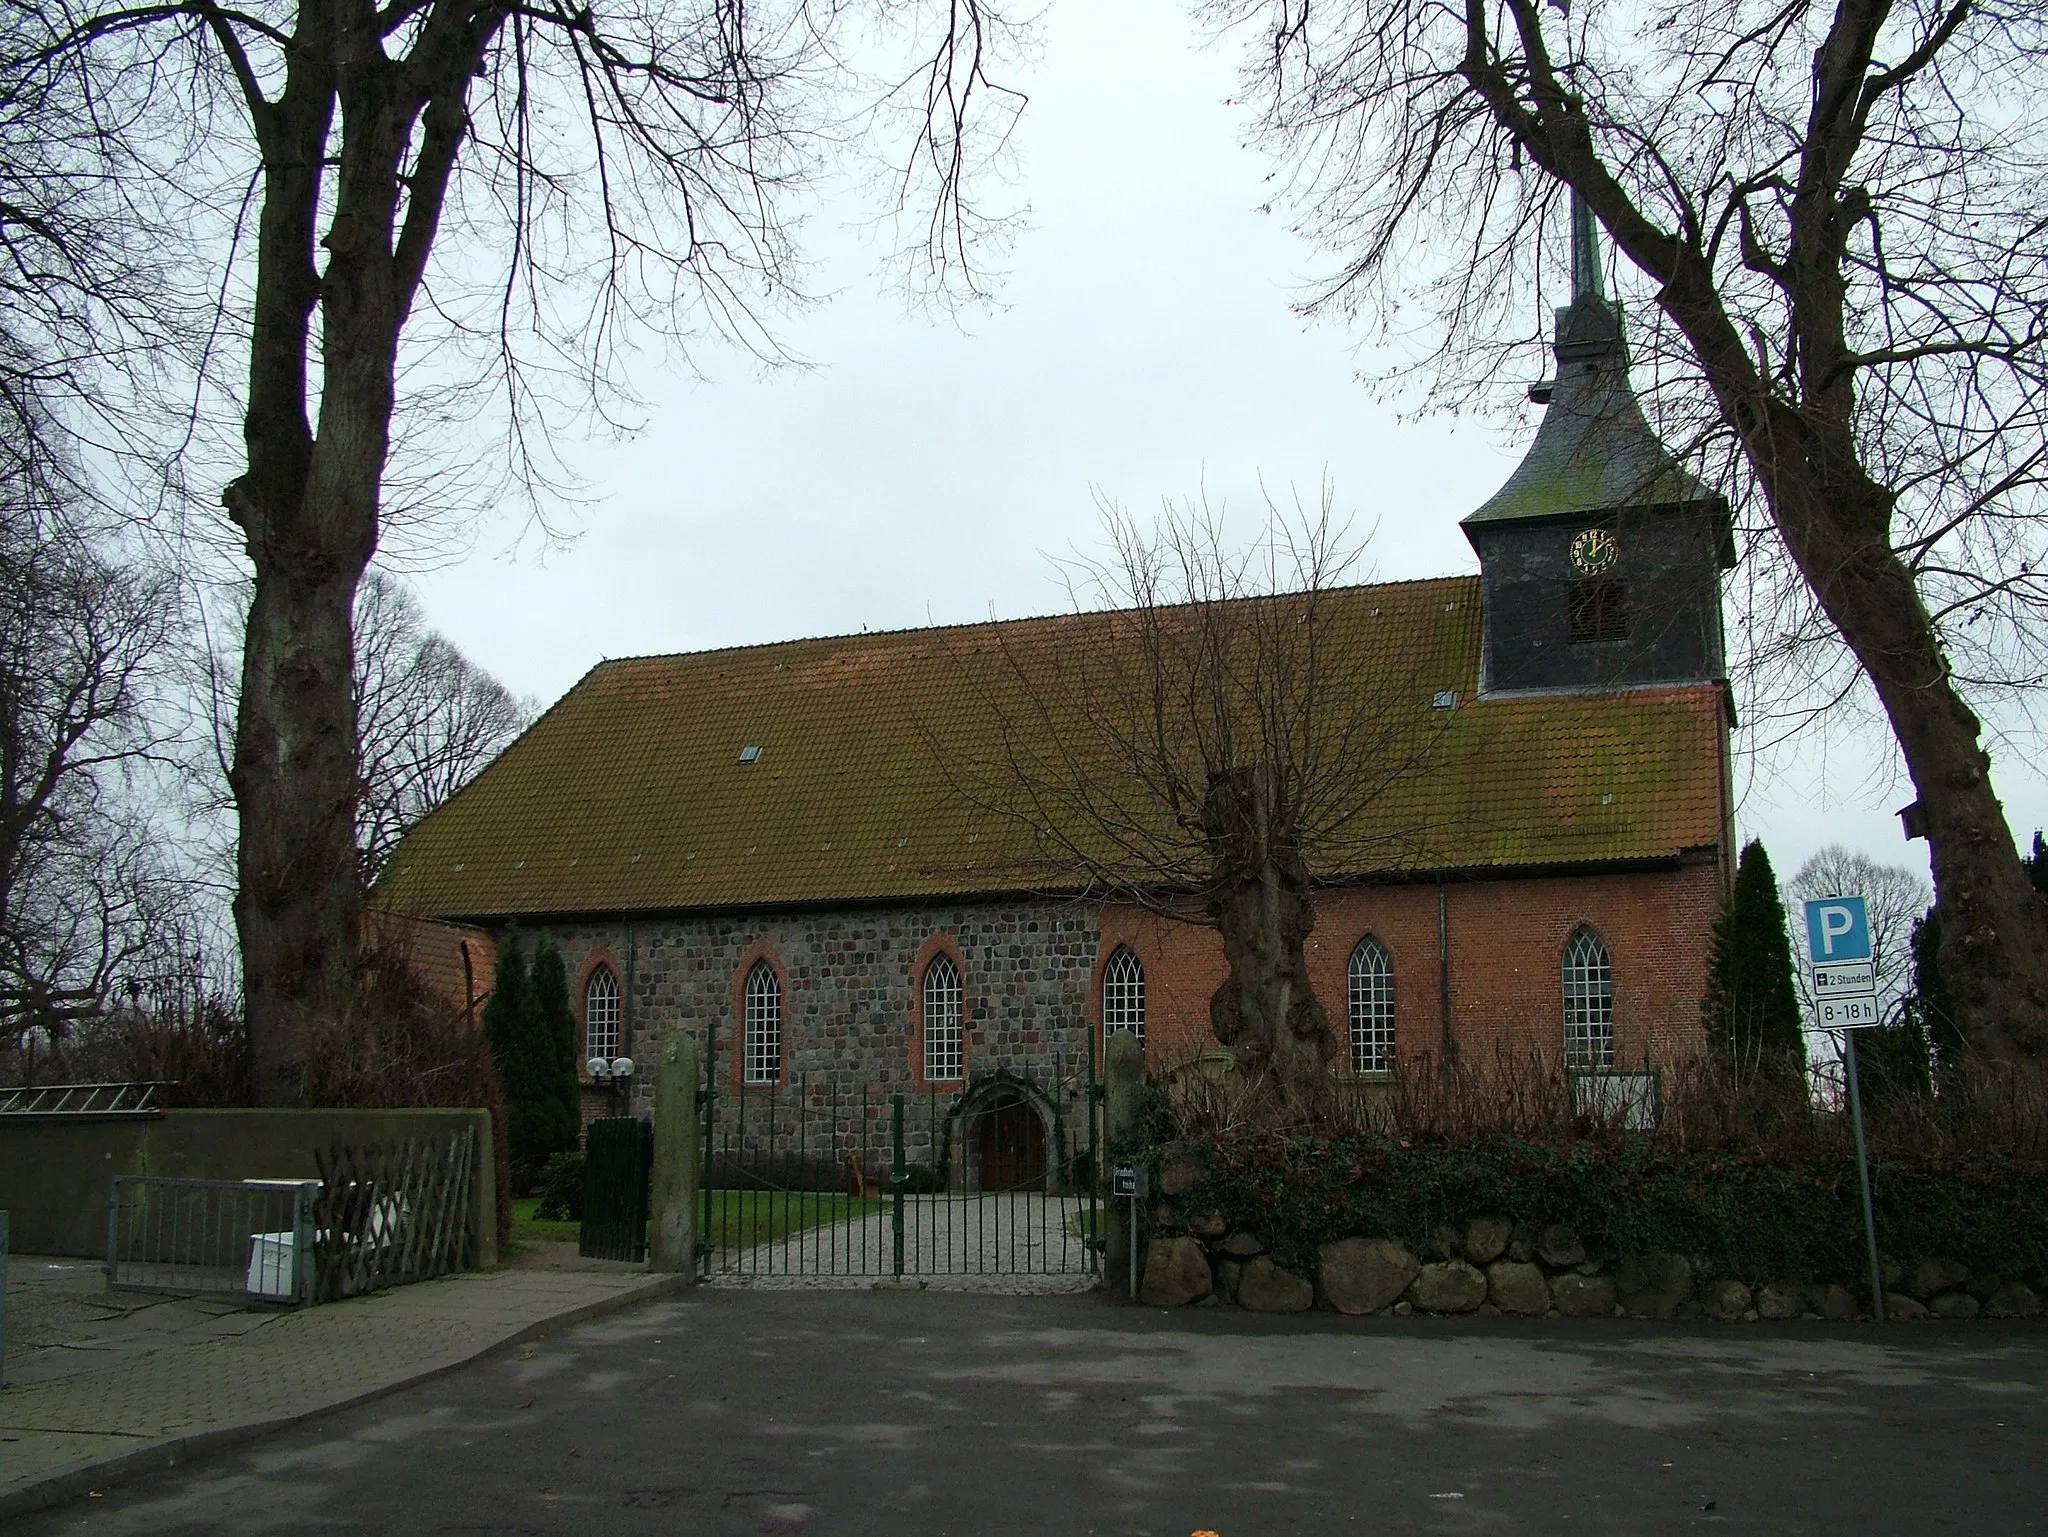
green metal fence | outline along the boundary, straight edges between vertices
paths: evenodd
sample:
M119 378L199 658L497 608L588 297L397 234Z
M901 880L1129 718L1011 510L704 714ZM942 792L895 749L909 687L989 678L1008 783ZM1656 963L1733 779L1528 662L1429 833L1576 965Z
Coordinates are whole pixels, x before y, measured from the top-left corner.
M652 1123L636 1117L624 1116L592 1120L585 1132L585 1180L582 1217L579 1229L579 1254L584 1257L636 1262L646 1259L652 1158Z
M1048 1056L1036 1070L1009 1068L973 1075L958 1089L917 1092L843 1083L833 1077L749 1085L719 1071L708 1037L700 1252L706 1277L859 1277L1092 1275L1100 1272L1099 1093L1091 1058Z

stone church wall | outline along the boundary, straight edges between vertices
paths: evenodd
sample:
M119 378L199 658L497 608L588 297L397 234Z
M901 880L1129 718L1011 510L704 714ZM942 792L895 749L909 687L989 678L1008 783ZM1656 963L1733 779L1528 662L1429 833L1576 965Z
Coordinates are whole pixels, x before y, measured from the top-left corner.
M570 971L573 1004L580 1022L589 975L599 965L609 965L625 986L628 957L634 974L627 990L624 1051L650 1072L662 1040L673 1030L715 1027L721 1088L738 1084L742 979L758 958L775 965L783 990L783 1098L800 1082L812 1095L866 1096L883 1106L892 1092L953 1094L960 1085L926 1085L922 1079L919 992L924 964L943 949L961 971L968 1080L1003 1067L1049 1087L1055 1077L1084 1074L1089 1032L1088 987L1098 948L1096 907L1072 902L1020 900L611 921L552 926ZM652 1082L644 1071L634 1085L636 1111L650 1113ZM586 1117L603 1112L603 1093L586 1088ZM914 1159L927 1109L910 1116Z
M963 980L968 1082L1003 1067L1045 1086L1083 1079L1088 1036L1099 1027L1101 970L1118 945L1130 945L1146 972L1147 1058L1156 1072L1216 1047L1208 1025L1209 998L1226 973L1214 931L1170 922L1131 906L1021 900L581 923L558 927L579 1019L590 971L605 964L625 983L628 956L634 960L622 1048L649 1069L667 1033L716 1026L719 1079L725 1090L739 1084L743 977L758 959L775 965L783 988L783 1101L796 1087L885 1107L894 1091L919 1096L911 1118L914 1159L936 1094L942 1101L964 1085L927 1085L921 1076L920 985L924 965L941 950L953 958ZM1723 882L1717 859L1669 869L1448 883L1443 889L1450 981L1450 1035L1463 1056L1562 1056L1561 964L1565 947L1581 925L1598 932L1613 959L1615 1069L1671 1066L1703 1049L1700 1002ZM1367 933L1385 944L1393 961L1396 1051L1411 1061L1444 1049L1437 886L1412 883L1323 891L1307 959L1345 1060L1348 960ZM635 1110L650 1110L652 1083L644 1072L634 1086ZM586 1118L605 1112L603 1091L586 1086Z

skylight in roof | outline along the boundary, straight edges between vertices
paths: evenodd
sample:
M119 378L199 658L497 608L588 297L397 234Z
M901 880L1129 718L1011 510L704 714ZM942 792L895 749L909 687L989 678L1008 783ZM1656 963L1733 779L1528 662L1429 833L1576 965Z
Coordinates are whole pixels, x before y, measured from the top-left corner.
M758 761L762 752L761 745L746 745L740 751L738 761L742 764L752 764Z

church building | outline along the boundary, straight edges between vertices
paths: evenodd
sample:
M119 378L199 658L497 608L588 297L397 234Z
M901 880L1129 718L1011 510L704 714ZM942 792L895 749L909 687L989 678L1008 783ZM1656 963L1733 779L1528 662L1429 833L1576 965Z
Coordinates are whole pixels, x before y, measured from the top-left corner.
M716 1030L718 1072L770 1095L794 1083L957 1096L1085 1060L1102 1029L1135 1028L1155 1073L1214 1049L1208 1003L1225 970L1216 933L1096 897L1019 847L1014 827L959 794L947 756L988 741L1013 658L1040 649L1120 645L1113 615L1062 616L601 662L469 785L412 831L389 862L379 901L406 914L559 939L590 1057L651 1059L668 1032ZM1398 1058L1506 1052L1562 1063L1581 1082L1642 1084L1701 1049L1707 954L1734 858L1720 576L1734 561L1727 508L1662 450L1631 391L1619 311L1600 292L1589 227L1579 232L1573 302L1557 315L1556 377L1531 393L1547 405L1529 453L1499 492L1464 520L1480 574L1339 589L1318 596L1361 680L1396 654L1415 681L1401 702L1438 746L1376 804L1414 835L1361 843L1353 868L1321 868L1309 960L1343 1073L1383 1076Z

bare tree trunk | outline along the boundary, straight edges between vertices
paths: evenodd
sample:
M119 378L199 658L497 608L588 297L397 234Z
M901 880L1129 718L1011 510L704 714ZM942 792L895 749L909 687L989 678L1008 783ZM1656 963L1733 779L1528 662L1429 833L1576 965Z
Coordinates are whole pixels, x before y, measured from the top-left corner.
M381 480L388 457L399 335L422 275L466 122L464 92L503 13L439 12L404 66L384 54L375 8L365 0L303 5L282 95L272 104L248 94L265 162L246 433L248 467L222 497L244 536L255 574L230 779L240 818L236 911L257 1100L289 1105L302 1097L310 1026L352 1005L361 909L354 817L360 790L353 674L355 592L377 543ZM321 181L336 109L344 122L323 271L315 252ZM318 433L308 421L308 361L314 313L320 315Z
M2036 1054L2048 1047L2048 908L2029 881L1993 787L1979 720L1954 687L1946 657L1910 575L1881 532L1889 523L1889 497L1867 481L1863 497L1842 494L1845 488L1783 484L1801 477L1779 473L1770 494L1789 548L1829 616L1860 658L1887 713L1927 819L1937 900L1944 915L1941 950L1944 972L1977 1046L1995 1055Z
M1910 572L1890 543L1893 495L1862 471L1849 424L1853 400L1847 384L1815 392L1818 402L1803 412L1770 397L1732 325L1692 263L1684 260L1659 301L1697 349L1722 410L1737 430L1791 556L1828 617L1863 665L1887 714L1927 820L1937 901L1944 914L1941 960L1976 1046L1999 1057L2048 1049L2048 906L2032 887L1994 790L1978 718L1956 690L1945 651ZM1846 355L1839 333L1815 337L1814 352ZM1840 307L1816 302L1811 310L1839 315Z
M1215 873L1206 905L1222 936L1229 977L1211 998L1211 1030L1249 1076L1268 1071L1287 1108L1301 1112L1316 1103L1334 1050L1326 1016L1309 982L1304 947L1316 919L1307 870L1285 803L1283 776L1269 765L1218 773L1211 779L1203 818Z

